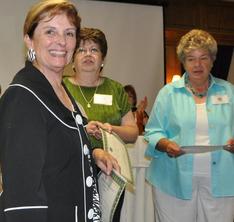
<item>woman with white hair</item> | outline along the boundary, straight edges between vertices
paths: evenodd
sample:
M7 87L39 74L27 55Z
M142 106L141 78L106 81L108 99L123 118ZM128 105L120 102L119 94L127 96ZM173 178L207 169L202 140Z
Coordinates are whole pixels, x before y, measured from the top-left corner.
M145 137L149 143L146 154L152 158L150 166L147 172L147 179L154 186L155 210L158 222L177 222L181 221L192 222L233 222L234 218L234 145L234 86L228 82L212 76L210 72L217 54L217 44L214 38L208 33L202 30L195 30L190 31L182 37L177 48L177 54L185 69L185 72L181 79L175 82L168 84L161 89L157 97L147 124ZM193 147L193 153L186 154L186 149L189 145ZM220 146L227 145L225 150L213 146ZM184 149L180 148L184 145Z

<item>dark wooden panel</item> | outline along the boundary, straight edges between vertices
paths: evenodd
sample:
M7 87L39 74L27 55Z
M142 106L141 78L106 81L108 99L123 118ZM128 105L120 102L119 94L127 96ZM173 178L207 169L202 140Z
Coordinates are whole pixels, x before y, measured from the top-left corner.
M208 30L211 30L220 31L220 26L221 12L220 7L215 5L211 5L208 7L204 8L203 15L206 15L206 24L205 24Z
M165 8L165 27L168 28L199 28L205 29L209 31L218 32L229 32L234 33L234 2L223 2L215 0L211 1L211 0L198 1L176 0L170 0Z
M176 4L172 4L167 6L169 7L165 7L165 26L168 27L179 27L184 28L190 26L190 27L194 27L197 25L199 16L198 6L195 3L194 7L189 6L188 4L183 3L180 3Z
M221 9L220 22L220 30L224 29L222 28L224 27L226 31L234 32L234 7L224 7Z

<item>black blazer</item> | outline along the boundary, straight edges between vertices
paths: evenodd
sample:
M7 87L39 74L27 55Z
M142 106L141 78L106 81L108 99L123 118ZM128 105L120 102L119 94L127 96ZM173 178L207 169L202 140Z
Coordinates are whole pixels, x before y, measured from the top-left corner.
M3 182L3 192L0 197L0 222L74 222L99 221L100 216L99 197L97 193L96 178L96 174L90 148L90 144L88 140L84 126L87 122L80 112L73 99L71 99L77 112L72 112L65 107L57 97L52 87L42 73L33 66L30 62L26 62L26 67L19 71L16 75L13 81L0 100L0 162L2 166Z

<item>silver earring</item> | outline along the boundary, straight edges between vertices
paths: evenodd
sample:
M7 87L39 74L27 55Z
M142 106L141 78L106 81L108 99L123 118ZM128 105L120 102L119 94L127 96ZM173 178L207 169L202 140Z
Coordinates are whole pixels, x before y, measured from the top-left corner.
M101 68L105 67L104 66L103 62L101 65Z
M28 60L31 62L33 62L36 58L36 54L34 49L30 48L27 53Z

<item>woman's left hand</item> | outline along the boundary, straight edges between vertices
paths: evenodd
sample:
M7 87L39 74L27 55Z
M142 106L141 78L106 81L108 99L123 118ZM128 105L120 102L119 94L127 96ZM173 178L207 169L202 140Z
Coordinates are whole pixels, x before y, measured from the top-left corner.
M112 125L109 123L100 123L100 121L98 126L104 130L105 130L110 133L112 133L113 129Z
M120 167L117 160L110 154L106 151L100 148L95 148L92 154L97 166L102 170L105 174L110 175L111 171L114 169L118 172L120 172Z

